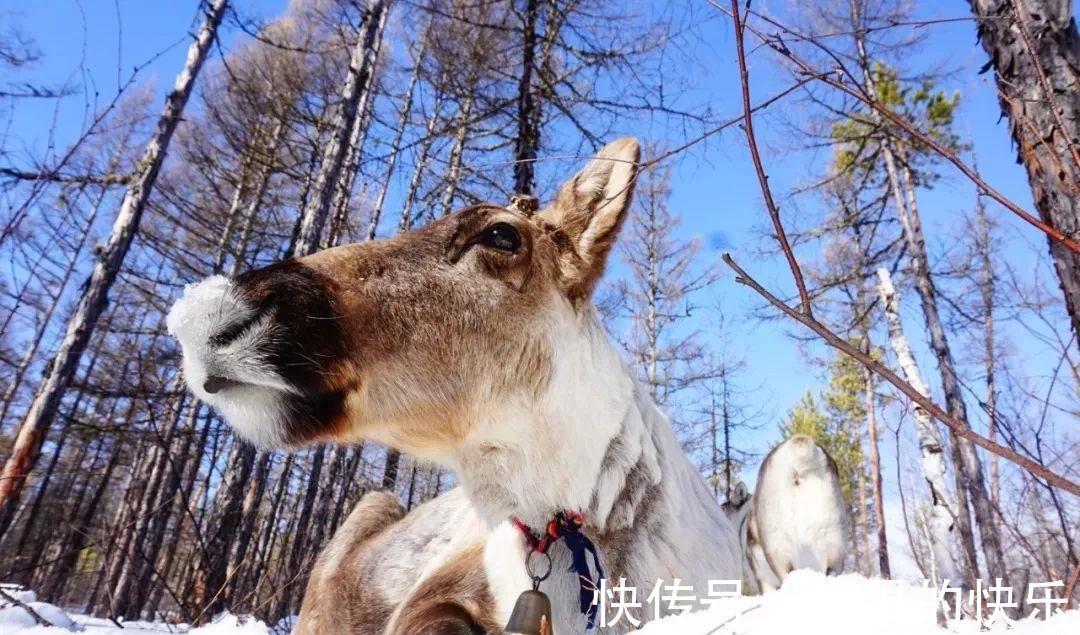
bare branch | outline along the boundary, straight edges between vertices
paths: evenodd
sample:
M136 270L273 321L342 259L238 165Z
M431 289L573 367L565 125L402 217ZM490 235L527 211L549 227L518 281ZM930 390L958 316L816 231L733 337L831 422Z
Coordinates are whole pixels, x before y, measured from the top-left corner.
M725 263L737 273L736 282L751 288L779 310L798 321L822 338L826 343L850 356L879 375L953 431L957 435L1045 480L1049 483L1076 496L1080 496L1080 485L1051 471L1035 461L978 434L956 419L886 367L836 334L828 327L811 316L789 306L766 289L737 264L728 252L722 256Z
M804 278L787 237L779 215L779 210L773 198L766 174L761 160L753 125L753 110L751 104L749 81L744 42L744 24L738 8L738 0L731 0L731 14L733 18L740 76L743 110L743 127L761 190L779 243L794 277L801 301L801 309L807 316L811 315L811 305Z

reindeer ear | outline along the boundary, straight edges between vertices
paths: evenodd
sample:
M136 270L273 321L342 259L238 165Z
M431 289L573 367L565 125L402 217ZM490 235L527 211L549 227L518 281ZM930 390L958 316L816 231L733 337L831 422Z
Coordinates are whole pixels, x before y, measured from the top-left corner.
M630 204L640 156L639 142L632 138L622 138L605 146L585 168L562 186L554 202L538 214L540 218L560 231L569 244L561 245L560 265L565 282L567 295L574 303L589 298L605 267L607 257L615 241Z
M741 506L749 500L750 494L745 483L739 480L732 494L732 499L736 506Z

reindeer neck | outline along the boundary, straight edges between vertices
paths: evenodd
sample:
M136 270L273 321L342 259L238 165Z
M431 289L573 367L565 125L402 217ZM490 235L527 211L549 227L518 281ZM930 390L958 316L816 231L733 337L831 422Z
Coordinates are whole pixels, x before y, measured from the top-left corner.
M598 320L591 313L580 317L576 336L555 343L553 376L547 393L538 401L525 400L479 415L488 421L477 429L482 431L449 459L474 506L491 526L514 516L532 527L543 527L556 511L566 509L584 512L591 531L603 534L635 525L645 508L657 506L670 492L671 487L660 488L666 470L692 471L668 423L623 362ZM683 484L686 475L677 473L669 480Z

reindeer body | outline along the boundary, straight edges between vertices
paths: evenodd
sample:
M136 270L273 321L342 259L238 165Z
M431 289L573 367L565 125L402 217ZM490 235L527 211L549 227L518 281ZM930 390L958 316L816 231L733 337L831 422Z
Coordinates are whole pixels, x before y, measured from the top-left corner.
M321 556L309 584L299 625L301 635L329 632L313 617L327 604L334 624L343 625L341 606L354 605L364 608L345 612L352 621L340 632L412 635L433 624L437 615L452 614L464 605L480 632L500 633L519 593L531 586L524 567L525 553L519 530L502 520L502 510L489 510L490 522L484 520L472 497L495 488L521 486L510 473L517 469L510 465L505 480L482 481L479 485L461 468L463 484L473 484L473 495L465 485L422 505L373 536L353 528L351 518L366 515L364 499ZM587 532L600 549L607 575L612 584L623 578L638 590L641 601L659 580L693 586L699 596L708 591L708 580L734 580L742 576L737 540L700 477L681 451L668 422L611 349L611 361L618 364L630 401L614 434L606 443L596 436L598 427L582 420L578 440L604 448L597 472L563 480L536 474L537 491L521 500L561 494L541 491L546 480L567 487L565 498L586 500ZM553 600L556 633L582 633L586 620L577 610L578 583L569 571L569 552L557 542L552 551L554 573L541 587ZM507 493L491 494L491 501L512 500ZM652 614L645 610L636 613L644 622ZM341 593L353 596L343 604Z
M398 501L385 491L366 494L318 557L307 586L296 635L412 633L458 632L451 629L463 623L475 624L486 632L500 627L493 621L492 600L480 560L486 530L459 488L415 508L407 517ZM467 622L457 613L459 609L469 615Z
M750 595L757 595L768 589L778 588L782 582L773 572L764 553L758 534L752 496L748 492L744 483L740 482L722 507L730 522L736 529L740 541L743 566L743 593Z
M751 557L764 591L775 587L793 570L806 568L829 574L841 573L848 550L848 514L842 495L837 468L832 458L808 436L799 434L793 436L772 450L762 464L748 519L748 549L761 551ZM769 571L761 571L761 558L767 562Z
M624 139L608 146L540 212L479 205L391 239L335 248L244 274L232 281L216 277L189 288L170 314L169 327L183 346L185 378L193 392L219 410L240 435L266 446L292 446L315 441L351 442L370 438L452 468L461 483L460 491L426 504L402 520L389 502L366 498L321 557L307 595L300 625L301 632L418 633L499 632L519 593L532 586L525 567L525 540L509 519L542 529L556 511L567 509L586 515L584 531L600 550L608 579L636 586L643 598L659 580L691 585L702 595L709 579L738 579L741 573L738 539L670 428L610 342L590 301L629 204L638 158L638 143ZM541 587L551 598L559 635L585 632L585 618L578 613L578 585L565 544L554 544L552 574ZM379 522L362 520L373 511Z

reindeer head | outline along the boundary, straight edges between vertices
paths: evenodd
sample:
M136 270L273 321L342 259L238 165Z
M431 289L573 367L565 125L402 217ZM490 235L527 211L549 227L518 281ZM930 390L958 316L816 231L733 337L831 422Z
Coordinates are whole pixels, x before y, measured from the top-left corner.
M420 229L388 239L338 247L245 273L232 280L217 276L188 287L169 315L168 328L182 343L184 374L191 391L220 412L242 437L262 446L289 446L314 441L372 438L424 456L451 450L469 435L484 405L540 399L558 361L553 351L592 311L590 299L630 202L640 148L632 138L610 144L559 191L553 203L538 212L487 205L472 206Z

